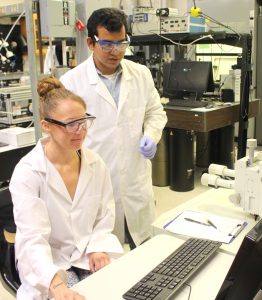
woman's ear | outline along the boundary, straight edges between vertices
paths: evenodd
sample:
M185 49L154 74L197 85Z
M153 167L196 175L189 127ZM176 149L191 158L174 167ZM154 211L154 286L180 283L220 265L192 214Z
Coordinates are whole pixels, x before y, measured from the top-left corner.
M50 123L44 120L41 120L41 123L40 121L42 129L45 133L49 133L51 131L50 127Z

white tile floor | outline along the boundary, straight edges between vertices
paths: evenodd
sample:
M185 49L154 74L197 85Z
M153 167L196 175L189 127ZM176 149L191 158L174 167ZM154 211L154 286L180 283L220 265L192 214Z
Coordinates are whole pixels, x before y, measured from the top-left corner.
M158 216L164 212L188 200L206 190L208 188L201 185L200 180L202 170L200 169L196 169L195 180L195 187L192 191L184 192L177 192L173 191L168 187L158 187L154 186L154 191L155 195L156 203L157 214ZM0 300L13 300L16 298L15 297L5 290L0 280ZM125 244L125 252L129 251L129 247Z

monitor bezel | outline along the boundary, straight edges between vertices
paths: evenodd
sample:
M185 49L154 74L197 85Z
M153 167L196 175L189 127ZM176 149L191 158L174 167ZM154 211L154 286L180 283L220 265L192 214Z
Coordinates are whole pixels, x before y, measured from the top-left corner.
M195 98L199 99L205 92L214 92L214 84L212 62L210 61L192 61L180 60L178 61L172 61L168 63L163 66L163 96L172 98L176 99L191 98ZM190 84L182 80L181 69L189 70L193 70L193 73L190 73L191 77L191 83L198 75L192 76L201 70L203 77L203 81L201 85L195 84ZM179 78L177 81L180 87L176 86L173 81Z
M262 220L260 220L248 233L244 238L231 266L225 278L217 295L215 300L252 300L256 295L261 288L262 280Z

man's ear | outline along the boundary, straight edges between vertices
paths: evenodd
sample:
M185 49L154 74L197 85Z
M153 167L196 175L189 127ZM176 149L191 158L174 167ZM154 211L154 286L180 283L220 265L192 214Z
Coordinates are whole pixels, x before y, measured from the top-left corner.
M93 41L91 37L88 37L87 40L87 44L90 50L93 51L94 49L94 45Z

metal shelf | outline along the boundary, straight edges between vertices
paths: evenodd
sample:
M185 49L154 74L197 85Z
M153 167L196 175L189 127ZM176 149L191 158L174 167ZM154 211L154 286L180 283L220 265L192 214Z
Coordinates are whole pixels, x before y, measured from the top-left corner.
M223 31L219 32L209 32L187 33L162 33L160 37L158 34L143 35L131 36L131 45L135 46L148 45L157 45L161 44L168 45L172 45L172 42L167 40L165 37L173 41L183 43L191 43L200 38L207 37L197 41L195 44L225 44L238 47L242 47L243 41L243 37L249 34L244 34L240 35L233 33L227 33ZM212 38L207 36L212 35Z

